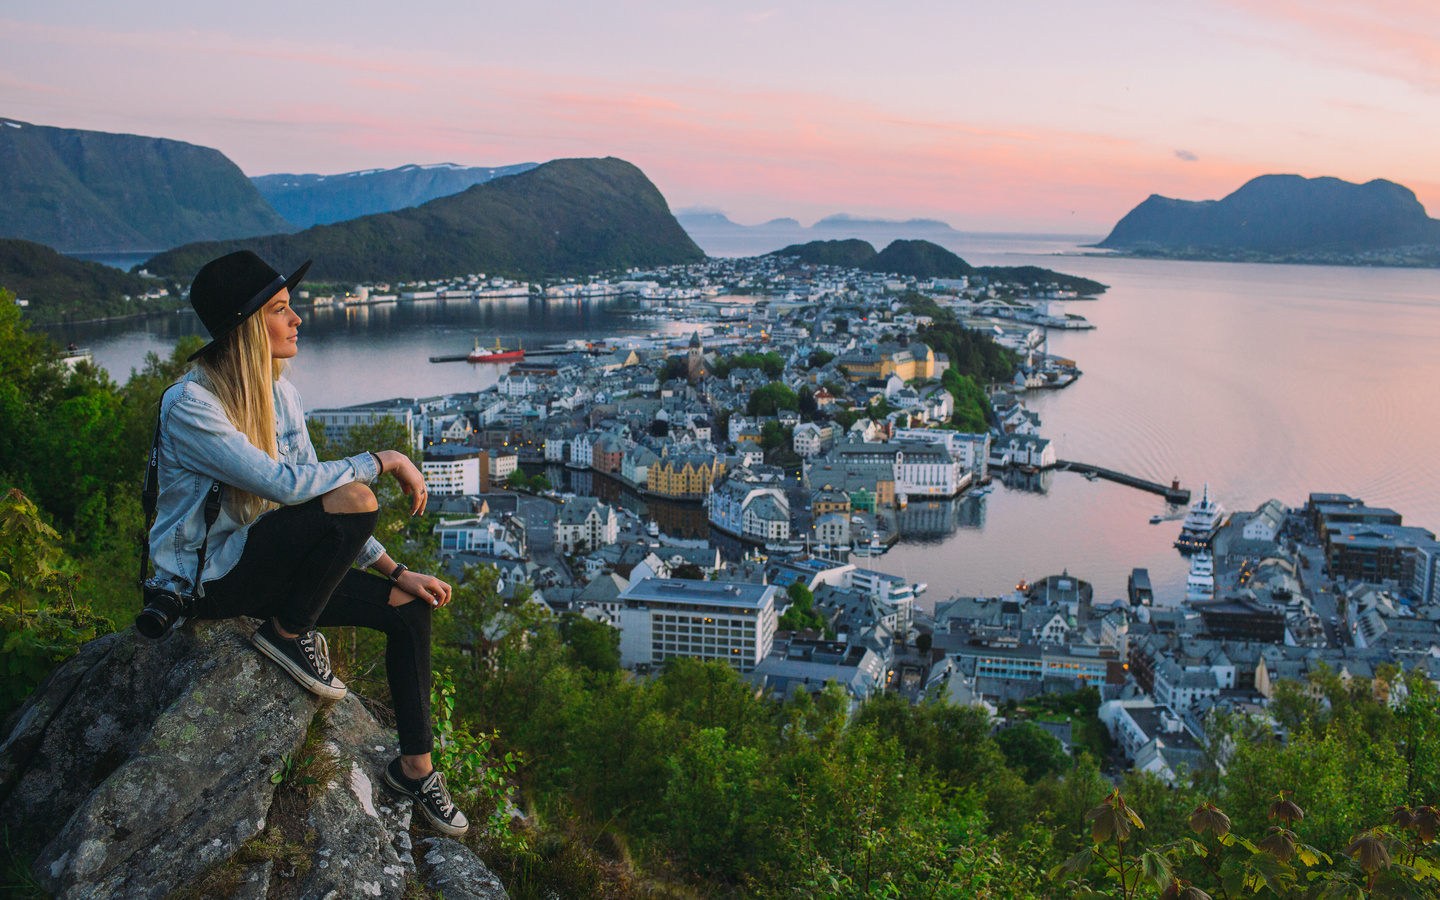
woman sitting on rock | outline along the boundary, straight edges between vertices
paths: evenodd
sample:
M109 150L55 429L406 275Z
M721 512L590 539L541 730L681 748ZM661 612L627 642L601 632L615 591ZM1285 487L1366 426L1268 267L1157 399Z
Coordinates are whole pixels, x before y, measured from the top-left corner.
M387 785L414 799L432 824L447 835L464 834L469 824L450 798L443 774L432 767L430 611L451 601L451 586L435 577L415 572L393 561L372 535L378 519L377 498L367 485L383 474L393 474L417 515L426 509L424 478L400 451L364 452L343 460L320 462L310 441L298 392L282 374L286 360L296 356L299 319L288 302L310 262L285 279L253 253L241 250L206 264L192 283L190 301L213 340L190 358L197 365L162 397L160 414L157 517L149 537L156 573L151 583L192 598L185 613L196 619L263 618L251 642L310 692L329 699L343 699L347 688L332 672L320 626L361 626L386 634L386 666L402 752L383 772ZM215 482L224 486L224 503L208 534L203 515L207 492ZM204 570L196 573L203 547Z

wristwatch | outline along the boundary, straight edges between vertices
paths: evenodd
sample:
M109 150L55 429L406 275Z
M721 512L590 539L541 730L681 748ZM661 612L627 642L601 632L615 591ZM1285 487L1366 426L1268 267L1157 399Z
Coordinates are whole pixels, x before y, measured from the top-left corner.
M408 567L402 563L397 562L395 567L388 576L389 580L398 584L398 579L404 572L408 571Z

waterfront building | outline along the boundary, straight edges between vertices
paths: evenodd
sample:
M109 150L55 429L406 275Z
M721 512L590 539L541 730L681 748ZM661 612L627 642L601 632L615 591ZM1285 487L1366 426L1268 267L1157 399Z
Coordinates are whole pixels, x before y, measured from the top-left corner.
M595 442L592 448L592 468L607 475L621 472L623 459L626 449L624 442L613 433L607 433L600 436Z
M488 494L491 487L489 454L486 450L465 444L441 443L432 445L426 449L420 467L428 492L434 496Z
M618 598L620 606L614 620L620 631L621 664L629 668L637 663L658 664L676 656L727 662L740 672L751 672L771 651L777 624L776 587L771 585L695 580L645 578L632 583Z
M705 454L665 455L652 463L647 472L649 490L657 495L678 499L703 499L712 489L715 480L725 472L725 465L722 458Z
M728 533L761 542L782 541L790 537L790 505L783 487L784 471L771 467L753 468L743 467L729 472L706 499L710 523Z
M1014 433L1002 436L996 439L990 447L989 465L1003 468L1013 466L1028 466L1039 469L1053 468L1057 462L1055 450L1051 441L1033 434Z
M1282 528L1285 520L1286 508L1278 500L1270 499L1263 504L1245 522L1242 528L1242 536L1245 540L1264 541L1274 541Z
M640 445L627 450L621 459L621 477L633 485L646 488L649 468L659 459L650 448Z

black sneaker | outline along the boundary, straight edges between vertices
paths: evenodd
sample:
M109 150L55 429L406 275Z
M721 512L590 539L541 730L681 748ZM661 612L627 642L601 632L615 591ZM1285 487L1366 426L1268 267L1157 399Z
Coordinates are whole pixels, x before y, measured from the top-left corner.
M320 697L336 700L343 699L347 692L346 685L333 675L328 657L328 646L323 635L313 629L289 640L281 637L275 629L273 620L268 619L253 634L251 640L255 647L287 671L301 686Z
M384 773L384 780L392 789L415 800L416 804L434 828L449 836L462 836L469 830L468 820L451 799L443 774L436 768L423 779L413 779L404 775L400 760L397 756L387 767Z

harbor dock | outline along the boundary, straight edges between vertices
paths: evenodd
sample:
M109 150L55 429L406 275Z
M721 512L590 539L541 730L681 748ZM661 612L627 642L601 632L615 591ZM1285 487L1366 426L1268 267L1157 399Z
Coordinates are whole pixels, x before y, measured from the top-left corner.
M1184 505L1190 503L1191 491L1179 487L1178 480L1168 486L1090 464L1063 460L1058 460L1055 469L1073 471L1085 475L1094 475L1100 478L1163 496L1169 503Z

